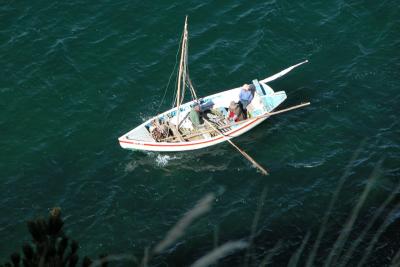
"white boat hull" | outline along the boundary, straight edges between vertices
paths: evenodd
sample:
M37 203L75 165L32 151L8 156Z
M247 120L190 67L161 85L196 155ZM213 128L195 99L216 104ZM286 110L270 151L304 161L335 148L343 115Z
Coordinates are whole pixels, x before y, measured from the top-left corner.
M215 145L225 141L232 138L239 136L255 127L268 118L258 118L256 119L249 119L248 122L240 124L239 128L225 133L225 137L223 136L218 136L206 140L202 140L187 142L172 143L166 142L149 142L134 140L130 140L123 136L119 138L119 142L121 147L125 149L139 150L154 151L165 152L184 151L200 149Z
M244 121L241 121L232 125L230 130L224 133L225 136L219 135L200 140L180 142L156 142L151 136L146 127L150 125L153 118L145 122L119 138L120 146L125 149L153 151L167 152L195 150L204 148L218 144L227 140L241 135L250 130L268 118L266 117L261 117L274 109L286 99L286 95L284 91L278 92L274 92L268 85L262 84L268 93L267 98L276 99L270 107L262 103L262 98L256 94L252 102L252 112L249 112L252 117ZM215 107L220 108L228 107L231 101L239 101L238 96L241 88L236 88L216 94L204 98L205 101L213 101ZM176 116L176 107L159 115L155 118L163 120L168 117L168 121L173 121L178 124ZM190 111L193 101L181 105L180 111L180 119L183 119L186 113Z
M149 127L154 119L171 122L176 125L180 124L192 107L194 101L186 103L180 106L178 116L176 107L148 120L117 139L121 147L125 149L138 150L168 152L194 150L204 148L218 144L227 140L244 134L258 125L268 118L268 113L272 111L282 103L287 97L284 91L275 92L266 83L274 80L285 75L296 67L308 62L307 60L292 66L274 75L259 81L254 79L253 83L257 89L253 100L248 108L250 116L247 120L232 124L223 134L219 134L213 137L210 135L204 136L199 140L188 141L158 142L154 140L149 131ZM231 101L239 102L240 87L222 92L204 98L204 102L212 101L214 108L224 109L228 107Z

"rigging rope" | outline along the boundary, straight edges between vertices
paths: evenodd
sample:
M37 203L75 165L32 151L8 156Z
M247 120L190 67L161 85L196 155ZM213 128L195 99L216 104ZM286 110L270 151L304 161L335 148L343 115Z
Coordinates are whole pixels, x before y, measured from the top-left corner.
M174 89L174 94L171 106L173 107L177 105L181 105L184 101L184 98L186 86L190 89L192 100L196 100L198 99L194 88L191 80L189 76L188 59L188 35L186 30L186 41L185 38L185 31L183 31L181 36L179 45L178 50L176 54L175 60L175 64L172 72L168 80L167 86L165 88L163 97L157 109L157 115L159 112L161 107L164 102L172 77L176 70L178 63L178 56L182 48L184 50L183 59L184 65L182 79L182 84L183 86L181 92L178 96L178 92ZM179 77L177 76L175 80L175 87L177 87ZM178 103L178 98L180 103Z
M178 57L182 42L183 37L183 33L182 33L179 44L178 50L176 54L176 59L175 64L170 76L167 84L165 88L163 97L157 109L156 115L157 114L158 114L163 103L165 99L168 89L170 82L172 77L175 72L177 65L178 61ZM176 100L174 100L172 105L174 104ZM174 94L174 98L176 99L176 97ZM175 85L176 87L176 82Z

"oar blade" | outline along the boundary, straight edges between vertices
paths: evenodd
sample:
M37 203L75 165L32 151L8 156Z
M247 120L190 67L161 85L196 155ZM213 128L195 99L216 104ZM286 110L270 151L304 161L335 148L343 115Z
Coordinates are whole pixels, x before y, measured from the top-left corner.
M258 169L260 170L263 175L268 175L269 173L259 164L249 155L235 144L226 136L209 121L206 118L205 121L211 128L217 132L227 141L236 149L248 160Z

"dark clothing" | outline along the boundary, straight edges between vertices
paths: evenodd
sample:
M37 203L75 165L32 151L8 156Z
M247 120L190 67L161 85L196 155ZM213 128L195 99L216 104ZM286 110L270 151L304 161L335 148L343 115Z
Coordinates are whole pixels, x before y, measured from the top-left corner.
M239 103L238 103L243 112L244 119L247 119L247 107L251 102L253 100L255 92L255 86L252 84L249 85L249 89L247 90L243 88L242 89L239 95Z
M249 103L250 104L253 99L254 95L254 91L252 90L251 85L249 90L242 89L239 96L240 101L242 104L245 109Z
M241 110L242 115L244 120L247 119L247 109L245 109L243 104L240 100L238 103L238 104Z

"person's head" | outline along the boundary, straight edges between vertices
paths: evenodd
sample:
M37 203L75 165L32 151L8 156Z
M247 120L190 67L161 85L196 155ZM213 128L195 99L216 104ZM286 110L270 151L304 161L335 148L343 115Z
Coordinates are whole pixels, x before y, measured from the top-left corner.
M247 90L251 89L250 88L249 84L244 84L242 87L243 89L247 91Z
M233 111L236 107L237 105L235 101L231 101L229 108L229 110Z
M196 112L200 112L201 111L200 106L198 103L195 103L194 107L193 107Z

